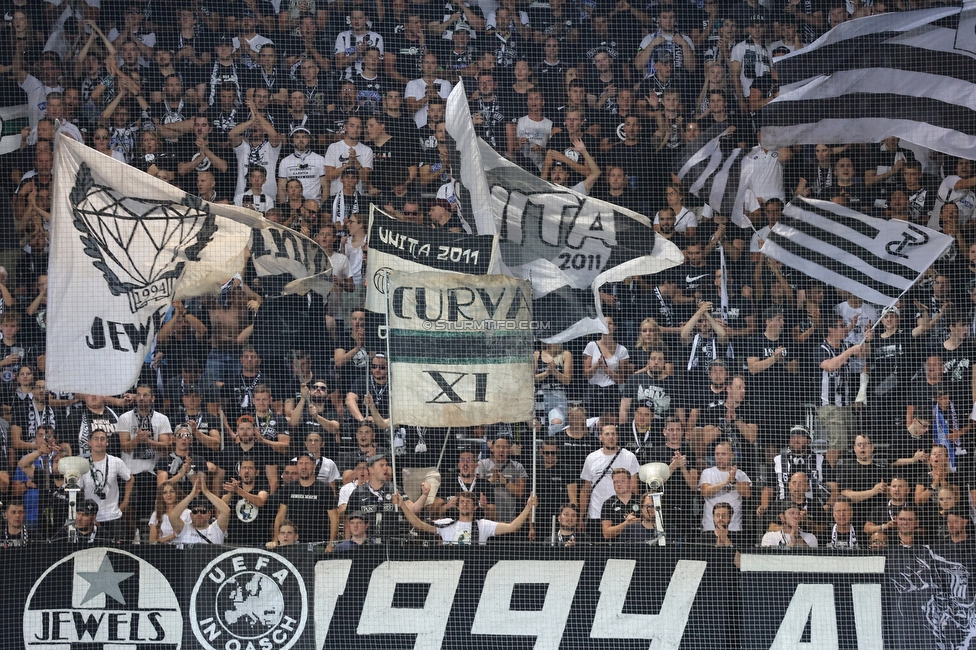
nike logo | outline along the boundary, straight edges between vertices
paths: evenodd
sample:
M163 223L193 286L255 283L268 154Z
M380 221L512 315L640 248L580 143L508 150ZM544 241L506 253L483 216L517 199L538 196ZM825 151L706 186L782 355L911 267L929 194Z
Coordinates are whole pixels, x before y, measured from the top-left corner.
M702 274L704 275L694 276L686 275L686 284L692 284L702 279L703 278L708 277L708 274Z

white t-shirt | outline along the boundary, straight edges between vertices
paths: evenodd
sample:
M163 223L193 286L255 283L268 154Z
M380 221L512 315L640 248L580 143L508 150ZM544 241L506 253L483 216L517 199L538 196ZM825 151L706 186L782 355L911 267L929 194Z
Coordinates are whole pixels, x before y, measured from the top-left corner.
M629 359L629 354L627 349L618 343L614 354L606 359L609 368L616 371L619 367L620 362ZM589 380L589 383L603 387L614 386L614 382L601 366L595 372ZM586 346L584 350L584 355L591 357L591 364L596 365L598 361L602 356L602 352L597 341L590 341Z
M242 194L249 189L248 174L250 166L260 166L265 169L267 176L264 185L264 194L273 197L277 195L277 183L276 178L277 164L281 150L280 144L276 147L272 146L268 140L264 140L254 151L248 140L242 140L241 144L234 148L238 163L238 177L234 196Z
M733 532L742 531L742 495L734 487L726 486L723 490L710 497L704 499L704 504L702 520L702 531L711 531L715 530L712 511L716 504L724 502L729 503L732 508L732 516L729 530ZM729 471L722 471L713 466L702 471L699 482L699 490L702 484L718 485L724 482L729 475ZM752 482L743 470L739 469L736 474L736 481L751 484Z
M544 162L546 153L545 148L550 138L553 125L551 120L544 118L540 121L535 121L526 115L519 118L516 124L516 133L518 138L527 138L528 142L522 150L523 155L533 161L541 171ZM542 151L533 151L530 146L534 144L542 147Z
M589 500L587 516L592 519L600 519L603 503L615 493L611 476L613 468L624 467L633 475L638 473L640 469L636 456L632 452L625 448L620 449L620 454L615 453L608 454L601 448L589 454L584 463L581 473L580 478L594 485ZM614 458L612 466L609 464ZM599 478L605 474L604 478Z
M868 326L867 322L876 323L878 319L878 310L872 305L863 301L861 307L855 309L846 301L835 305L834 310L835 314L842 317L846 324L850 325L854 316L858 315L858 321L845 338L849 345L856 345L862 342Z
M698 225L698 219L696 213L683 206L681 210L675 217L675 232L682 233L686 232L688 228L696 228ZM659 212L655 214L654 224L660 224Z
M769 45L759 45L752 42L750 37L733 46L730 55L731 60L743 64L739 77L744 96L748 98L753 80L770 73L773 58L771 49ZM748 51L755 53L755 63L752 69L747 71L744 60Z
M438 527L436 532L441 536L444 545L472 545L472 522L461 522L449 519L441 519L434 522ZM485 519L478 519L478 545L485 545L488 538L494 537L497 526L497 522Z
M150 527L154 525L159 527L159 537L162 538L172 535L174 531L170 520L168 514L164 514L160 517L157 512L154 511L151 516L149 522ZM184 522L185 526L191 525L191 513L189 509L185 509L181 514L180 519Z
M280 161L278 168L278 179L298 179L302 184L304 198L320 201L322 190L321 178L325 173L325 158L319 154L309 150L302 158L293 153L287 156Z
M46 98L49 93L54 92L63 92L63 88L59 85L53 87L45 85L37 78L32 75L28 75L20 86L24 90L27 95L28 118L34 138L34 142L28 140L28 144L36 144L36 130L38 121L46 115Z
M115 456L108 455L101 461L91 461L90 471L79 478L79 486L84 490L86 498L93 500L100 506L95 520L99 522L113 521L122 517L123 513L119 507L119 478L128 481L132 475L129 469L121 459ZM103 494L104 498L99 497L96 492Z
M154 472L158 456L157 451L146 444L141 443L132 453L124 452L120 456L134 475L145 472ZM116 426L116 431L121 432L125 431L130 433L130 437L134 437L139 428L141 417L135 409L121 415ZM150 422L153 440L158 441L161 435L172 433L170 422L168 417L155 410L152 413Z
M251 40L247 42L250 52L244 54L259 54L261 47L267 44L274 44L271 39L260 34L256 34ZM238 37L233 37L233 46L235 53L242 47L242 39Z
M341 506L347 504L352 493L359 486L358 482L354 480L341 487L338 494L337 506Z
M216 545L222 544L225 537L225 532L221 529L215 520L205 529L201 531L189 524L185 525L180 533L176 538L174 542L182 547L188 544L205 544L210 543Z
M958 225L962 226L966 224L976 209L976 193L970 189L958 191L954 189L955 184L963 179L957 175L946 176L940 185L937 196L927 227L941 231L940 217L942 208L946 203L955 203L959 211Z
M775 148L768 151L757 145L747 155L743 162L740 185L745 187L744 204L744 209L750 212L757 210L761 207L757 198L767 201L773 198L777 198L785 202L783 165L779 162L779 152Z
M361 166L368 169L372 169L373 157L373 152L371 148L361 142L357 143L354 147L350 147L344 140L339 140L329 146L324 157L325 165L337 169L343 166L349 159L349 149L354 148L356 156ZM330 183L330 196L334 196L342 190L341 175ZM362 193L363 187L361 181L357 187Z
M420 100L426 95L427 89L427 82L422 78L409 80L405 88L404 97ZM452 89L452 84L445 80L436 78L434 83L438 86L438 95L442 98L447 99ZM413 115L417 128L421 128L427 124L428 108L426 104Z
M767 547L778 546L787 546L792 540L792 536L781 531L773 531L764 534L761 541L761 546ZM818 546L818 541L814 535L804 531L800 531L800 535L802 539L808 547L815 548Z
M351 239L347 240L344 250L345 255L349 263L349 267L350 277L354 280L354 284L358 287L363 285L364 261L363 248L354 246Z

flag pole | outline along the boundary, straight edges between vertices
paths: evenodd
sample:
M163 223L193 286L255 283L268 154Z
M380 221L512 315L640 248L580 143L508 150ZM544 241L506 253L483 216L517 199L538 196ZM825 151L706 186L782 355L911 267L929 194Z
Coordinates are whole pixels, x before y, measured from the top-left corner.
M390 381L392 377L391 369L390 346L390 302L389 281L390 269L385 269L386 305L386 330L385 335L386 347L387 377L387 388L389 395L389 410L390 460L392 472L393 493L397 494L397 476L394 425L393 396L389 386ZM368 386L370 369L367 365L367 388Z

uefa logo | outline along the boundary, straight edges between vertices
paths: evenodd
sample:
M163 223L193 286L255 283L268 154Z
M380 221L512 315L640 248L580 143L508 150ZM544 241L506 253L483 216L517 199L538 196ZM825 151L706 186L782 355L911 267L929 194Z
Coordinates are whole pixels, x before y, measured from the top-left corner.
M176 594L163 574L148 562L128 552L106 548L93 548L73 553L48 568L34 584L25 604L23 634L25 647L37 650L70 650L78 648L122 650L181 649L183 633L183 618Z
M222 554L207 565L194 586L190 601L191 623L194 634L201 647L207 650L238 650L259 649L287 650L298 642L307 624L309 600L305 581L294 565L280 555L256 549L239 549Z
M157 301L167 304L173 295L175 282L180 278L186 261L199 261L201 252L211 240L216 230L215 218L197 197L186 194L182 203L127 197L109 187L95 184L87 164L81 163L70 197L74 215L73 225L80 232L86 255L94 260L93 265L101 271L113 296L127 295L132 314Z

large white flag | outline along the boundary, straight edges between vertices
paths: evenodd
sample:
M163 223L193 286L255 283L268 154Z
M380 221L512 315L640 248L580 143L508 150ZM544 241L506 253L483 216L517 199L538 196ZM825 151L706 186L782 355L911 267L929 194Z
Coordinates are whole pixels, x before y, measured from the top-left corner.
M608 202L592 198L543 180L504 158L475 136L467 103L463 100L463 85L458 83L448 100L447 129L455 140L462 183L457 193L460 200L462 216L473 214L479 232L498 232L499 263L492 266L492 271L531 281L536 337L547 342L563 342L582 336L605 331L599 291L605 283L622 281L629 277L656 273L680 264L684 258L677 246L655 233L647 217ZM486 205L496 224L493 230L482 229Z
M242 270L251 238L281 242L280 248L264 249L263 255L277 256L278 262L265 267L265 274L283 274L282 288L288 291L327 288L332 266L320 259L321 248L303 236L283 230L255 212L232 206L211 204L64 136L56 137L47 324L47 385L50 390L111 395L125 391L138 379L144 358L173 301L216 292L226 280ZM266 233L276 229L276 237Z
M531 289L528 282L501 275L470 275L433 271L417 273L390 270L388 286L391 295L388 319L391 419L400 424L440 427L453 427L529 420L533 417L534 393L532 359L534 339L531 323Z
M798 197L784 209L783 217L772 229L763 246L761 252L816 279L857 295L868 302L880 305L891 305L916 282L919 277L952 243L953 237L903 221L874 218L831 202Z

